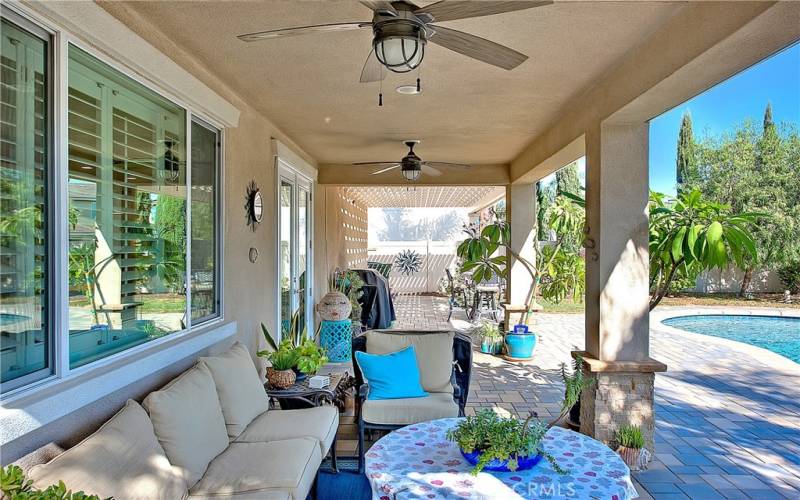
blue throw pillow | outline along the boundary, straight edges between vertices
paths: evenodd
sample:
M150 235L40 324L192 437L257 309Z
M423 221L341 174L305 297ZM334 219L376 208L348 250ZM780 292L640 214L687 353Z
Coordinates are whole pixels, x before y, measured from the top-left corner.
M370 388L367 399L376 400L425 397L429 395L423 388L420 381L420 375L415 353L414 346L409 346L396 352L380 355L357 351L355 357L364 377Z

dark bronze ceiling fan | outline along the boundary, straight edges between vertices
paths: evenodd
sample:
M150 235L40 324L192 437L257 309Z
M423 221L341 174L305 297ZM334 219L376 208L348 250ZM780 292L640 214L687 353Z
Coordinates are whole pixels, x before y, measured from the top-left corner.
M424 161L414 153L414 147L421 141L417 140L407 140L402 142L409 148L408 153L400 161L380 162L363 162L353 163L354 166L370 166L379 167L379 170L374 171L371 175L378 175L395 169L400 168L403 176L407 181L413 182L419 179L422 173L433 176L438 176L443 174L437 167L464 169L472 168L469 165L457 163Z
M359 2L374 11L372 21L321 24L271 30L239 35L239 39L248 42L314 33L353 30L371 28L373 32L372 49L362 70L360 82L373 82L385 79L384 67L396 73L403 73L414 70L423 61L426 43L430 42L467 56L510 71L529 57L510 48L480 37L432 23L485 16L521 10L551 4L551 0L543 1L444 0L420 8L410 1L362 0Z

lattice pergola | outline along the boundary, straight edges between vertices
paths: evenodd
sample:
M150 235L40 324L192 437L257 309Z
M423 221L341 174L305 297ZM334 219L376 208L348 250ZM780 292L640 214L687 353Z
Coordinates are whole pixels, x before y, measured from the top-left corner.
M361 186L344 188L345 197L354 200L362 206L367 207L407 208L422 207L463 207L473 209L482 206L502 197L505 193L505 188L501 186Z

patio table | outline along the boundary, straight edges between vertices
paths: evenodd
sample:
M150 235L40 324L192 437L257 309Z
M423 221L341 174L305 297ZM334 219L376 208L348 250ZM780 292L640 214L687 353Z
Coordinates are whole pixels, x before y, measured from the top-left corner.
M638 496L630 477L630 471L618 455L605 445L584 435L559 427L550 428L545 437L544 449L556 458L560 466L569 472L565 475L557 474L544 458L530 470L504 473L482 472L476 476L469 474L472 467L462 456L456 444L446 440L445 432L459 422L459 418L447 418L407 426L392 432L377 441L367 453L365 471L372 488L372 498L376 500L465 498L506 500L539 498L600 499L627 500Z

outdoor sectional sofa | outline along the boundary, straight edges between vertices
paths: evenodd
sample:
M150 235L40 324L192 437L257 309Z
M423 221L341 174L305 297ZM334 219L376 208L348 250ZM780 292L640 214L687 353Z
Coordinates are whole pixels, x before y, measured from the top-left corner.
M249 352L242 344L237 343L221 356L200 358L196 365L145 398L141 405L130 399L122 409L93 434L47 463L33 466L27 471L35 486L42 487L62 481L71 489L118 499L214 499L229 498L252 500L305 500L314 485L320 463L334 444L339 418L335 405L297 410L269 410L267 397Z

